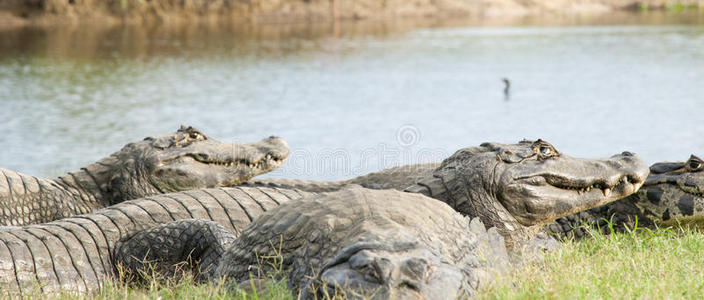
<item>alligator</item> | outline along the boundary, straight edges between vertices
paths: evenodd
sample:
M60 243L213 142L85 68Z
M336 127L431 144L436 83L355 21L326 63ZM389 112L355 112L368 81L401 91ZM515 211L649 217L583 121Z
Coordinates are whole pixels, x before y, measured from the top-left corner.
M704 160L692 154L686 162L662 162L653 164L650 168L650 174L638 192L626 198L601 206L587 210L566 218L558 219L547 227L548 232L562 238L582 238L588 235L589 228L594 228L605 234L610 233L612 229L617 232L631 230L635 227L646 228L652 228L656 226L687 225L697 225L701 226L704 221L704 171Z
M195 219L216 222L231 234L238 235L255 219L264 213L292 199L299 199L312 194L303 191L241 187L222 187L209 189L185 191L130 200L88 213L46 223L21 226L10 226L0 227L0 294L11 295L25 295L54 294L62 292L73 293L87 293L99 290L107 280L117 278L118 271L113 261L117 243L140 232L169 222L186 219Z
M445 204L420 194L405 193L397 190L378 190L352 187L335 192L315 195L287 203L262 215L236 237L216 223L199 220L183 220L164 224L137 234L119 243L115 261L134 271L145 268L146 263L163 274L175 274L175 264L188 258L195 263L190 266L201 280L215 280L223 278L236 285L247 286L263 276L281 271L292 291L304 300L334 295L350 298L399 299L456 299L473 295L481 285L509 267L509 258L502 236L493 228L487 230L478 218L470 219L461 215Z
M636 154L626 152L604 159L586 159L572 158L558 151L549 143L540 139L536 141L525 140L515 144L485 143L477 147L470 147L459 150L440 164L427 164L398 167L344 181L322 182L301 180L277 179L254 180L244 184L251 186L263 186L298 189L313 192L337 190L349 184L358 184L370 188L389 188L424 194L442 201L469 217L479 217L488 227L496 227L505 238L510 249L516 241L530 240L545 226L559 218L567 216L623 198L637 191L648 175L648 167Z
M46 222L85 213L126 200L158 194L192 189L235 185L258 175L278 168L289 154L289 148L284 140L273 136L256 143L248 144L226 144L206 136L193 127L183 126L171 135L146 138L142 141L128 144L119 151L90 165L52 180L39 178L0 168L3 177L0 181L0 225L23 225Z
M336 196L317 196L304 191L259 187L240 187L189 191L131 200L90 213L43 224L4 228L0 230L0 262L0 284L6 291L30 294L37 285L41 292L55 292L59 290L93 291L115 273L115 253L123 253L125 249L144 249L136 246L115 248L117 243L129 239L144 231L177 220L190 219L215 221L238 239L219 237L220 241L244 244L269 230L274 233L300 229L301 233L312 232L308 239L312 243L323 234L315 229L331 228L346 220L329 217L326 222L291 227L289 223L302 216L300 210L284 209L282 214L272 212L272 217L265 218L261 213L289 200L313 197L311 213L317 206L335 216L332 208L318 204L324 199L343 198L347 200L335 205L356 213L359 199L383 198L390 211L397 210L406 216L407 210L431 220L435 211L424 204L419 209L408 203L429 201L430 206L444 207L441 201L418 200L426 196L391 190L367 190L342 191ZM648 168L636 155L627 152L602 160L575 159L560 153L548 143L539 140L534 142L526 141L508 145L493 143L462 149L444 161L430 176L420 179L419 183L408 188L412 193L429 195L446 203L460 213L478 221L494 229L503 239L501 247L491 246L488 250L508 249L521 252L522 242L533 240L540 225L581 210L591 208L622 197L636 191L647 175ZM224 258L229 252L219 248L202 247L197 238L185 244L204 250L207 257L216 257L221 252ZM311 244L300 249L318 260L319 264L327 263L328 253L312 256L314 251L331 248L332 244L321 247ZM389 235L399 240L417 223L409 223L407 228L397 232L390 229ZM452 248L424 245L423 251L446 253ZM350 229L349 236L367 237L362 225ZM225 269L218 274L235 278L236 269ZM287 251L300 256L295 244L287 241ZM426 228L415 228L413 236L421 237ZM302 287L300 277L291 277L298 288ZM358 240L338 240L343 247ZM391 242L382 249L400 250ZM389 252L391 262L403 258ZM242 230L256 218L258 225ZM412 199L405 204L391 205L404 199ZM299 268L290 270L294 273L309 272ZM453 234L453 243L463 235ZM383 216L370 209L367 214ZM349 235L335 231L343 238ZM171 251L165 257L174 257ZM151 244L158 245L157 238ZM260 214L251 213L256 209Z

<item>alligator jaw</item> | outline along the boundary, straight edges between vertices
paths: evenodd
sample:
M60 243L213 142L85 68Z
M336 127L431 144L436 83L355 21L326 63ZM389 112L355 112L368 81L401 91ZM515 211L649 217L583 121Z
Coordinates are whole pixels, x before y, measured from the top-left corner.
M254 170L263 171L271 170L280 166L283 162L285 158L278 154L273 152L267 154L259 159L250 161L249 159L238 159L234 160L230 158L213 160L203 155L190 153L181 157L191 157L194 161L211 166L216 166L228 168L249 168Z
M532 187L527 188L532 190L547 189L555 189L564 192L566 191L576 193L576 196L581 196L598 198L601 195L606 198L611 198L616 197L617 199L636 192L645 182L630 175L623 175L619 180L614 183L610 183L603 180L594 180L586 182L581 182L572 183L566 178L550 175L538 175L522 178L517 178L515 181L520 184L524 184ZM613 196L614 191L621 191Z
M256 155L257 159L255 160L251 157L242 157L235 159L220 156L211 158L206 155L195 153L188 153L167 161L162 161L157 168L163 170L162 174L157 173L160 178L166 178L160 182L173 181L166 186L178 186L178 189L172 188L164 188L163 184L159 184L162 190L181 190L190 185L195 188L201 186L205 187L234 186L239 184L255 176L275 169L279 167L283 164L285 157L273 152ZM198 183L187 183L191 181L184 178L196 178ZM158 184L156 179L151 181L155 184Z
M534 168L539 172L531 172L530 167L516 168L517 172L508 172L502 180L504 188L500 188L499 200L520 224L527 226L542 225L562 217L590 208L598 206L623 198L636 192L643 185L648 173L647 166L630 153L629 155L619 155L603 160L592 160L574 159L564 156L557 160L537 163Z
M513 216L523 225L530 226L578 212L585 206L594 207L614 201L629 195L638 190L644 181L626 175L614 183L608 183L604 181L595 181L569 185L555 181L552 177L532 176L532 177L520 179L507 186L507 195L523 198L521 211L525 212Z

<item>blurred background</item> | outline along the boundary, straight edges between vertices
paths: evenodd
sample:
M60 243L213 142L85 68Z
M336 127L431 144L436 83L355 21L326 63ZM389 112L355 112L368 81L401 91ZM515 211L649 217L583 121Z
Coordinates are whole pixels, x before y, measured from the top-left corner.
M194 21L192 15L178 22L146 22L118 4L118 14L106 9L106 22L94 19L83 22L86 11L10 6L0 16L0 54L0 167L40 176L54 176L82 167L145 137L173 133L181 124L194 126L213 139L232 142L253 142L274 134L286 138L293 151L283 168L265 176L308 179L342 179L401 164L440 161L460 148L488 141L511 143L524 139L545 139L565 154L578 157L605 157L626 150L638 153L648 162L686 160L690 153L704 155L704 8L694 4L653 7L643 5L621 9L558 12L546 10L502 13L501 7L473 8L480 13L459 15L424 13L420 16L389 16L389 7L383 16L335 8L336 1L330 1L331 15L279 19L269 14L236 22Z

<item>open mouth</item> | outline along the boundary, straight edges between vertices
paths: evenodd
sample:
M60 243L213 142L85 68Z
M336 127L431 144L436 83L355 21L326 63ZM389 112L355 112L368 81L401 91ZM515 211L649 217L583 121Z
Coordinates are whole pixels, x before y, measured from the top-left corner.
M266 154L264 158L254 161L245 158L233 160L225 159L227 160L218 160L209 158L207 155L201 154L195 154L191 153L186 155L186 156L191 158L198 162L210 165L215 165L225 167L247 167L253 169L258 169L267 168L279 165L283 162L283 158L277 155L270 153Z
M622 176L616 183L611 184L604 180L583 181L575 180L571 180L560 176L552 175L536 175L534 176L518 178L517 180L532 186L550 186L562 190L568 190L573 191L579 195L590 193L594 190L600 191L601 194L605 197L610 197L615 189L624 193L631 193L637 191L643 182L629 175Z

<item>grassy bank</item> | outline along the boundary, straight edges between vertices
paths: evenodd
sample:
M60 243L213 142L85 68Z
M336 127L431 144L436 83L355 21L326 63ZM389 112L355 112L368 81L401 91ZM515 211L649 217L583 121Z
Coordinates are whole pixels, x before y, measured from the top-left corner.
M700 299L704 292L704 240L704 232L690 229L661 229L653 231L641 230L631 234L597 235L592 239L577 242L569 241L559 250L548 255L543 263L527 266L487 286L479 295L481 299L668 299ZM271 281L265 284L256 292L228 289L221 283L197 284L187 278L179 282L152 280L139 288L118 283L110 284L94 298L100 299L296 299L294 295L286 289L285 283ZM62 299L72 298L72 295L63 295Z
M655 231L641 230L631 234L595 235L594 239L577 242L567 242L563 248L547 256L544 264L529 266L495 283L484 291L481 298L486 299L669 299L700 299L704 293L704 273L701 269L704 265L704 234L700 231L688 229L660 229Z
M297 299L287 287L285 281L270 280L263 283L259 286L254 286L249 290L245 290L233 288L228 288L225 282L203 283L197 283L190 276L178 281L158 280L150 280L146 283L137 287L128 285L121 283L110 283L98 294L91 298L96 299L192 299L196 300L213 299L229 299L252 300L263 299L290 300ZM71 299L76 298L71 295L63 295L61 299Z

